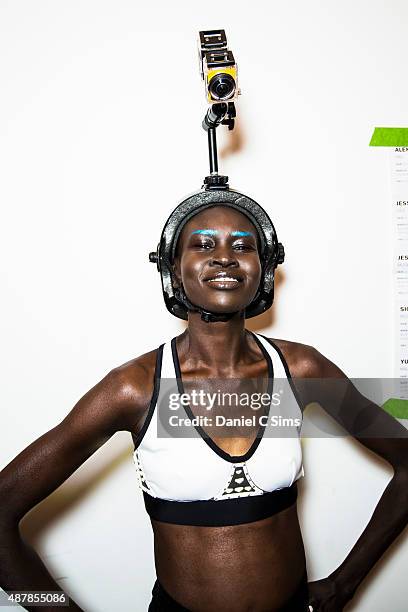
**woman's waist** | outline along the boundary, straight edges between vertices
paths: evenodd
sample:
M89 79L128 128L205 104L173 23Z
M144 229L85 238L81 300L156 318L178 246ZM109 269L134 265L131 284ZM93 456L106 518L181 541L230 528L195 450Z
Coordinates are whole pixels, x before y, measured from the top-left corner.
M225 597L237 603L246 602L262 609L280 605L294 593L306 571L305 553L295 505L269 518L252 523L225 527L196 527L166 524L152 521L155 537L155 561L158 580L169 593L186 607L196 609L194 603L211 598L214 609L221 609Z

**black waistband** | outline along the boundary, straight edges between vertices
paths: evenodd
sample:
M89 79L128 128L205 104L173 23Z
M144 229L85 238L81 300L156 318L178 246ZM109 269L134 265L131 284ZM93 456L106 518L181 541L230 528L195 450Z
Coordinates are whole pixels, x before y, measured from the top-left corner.
M162 499L154 497L143 491L144 500L147 511L151 518L158 521L183 525L202 526L226 526L253 522L267 518L291 506L297 500L297 483L295 482L290 486L260 495L221 500L205 500L181 502Z

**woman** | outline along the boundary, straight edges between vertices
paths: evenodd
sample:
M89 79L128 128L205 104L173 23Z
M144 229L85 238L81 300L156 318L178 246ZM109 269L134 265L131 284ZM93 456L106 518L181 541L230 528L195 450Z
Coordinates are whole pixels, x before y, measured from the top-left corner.
M6 590L59 590L35 551L22 541L17 525L24 515L70 476L89 457L117 431L126 430L133 434L137 472L154 533L157 578L149 611L178 610L234 612L277 610L312 610L325 612L342 610L366 575L406 524L408 504L407 438L405 429L389 415L361 396L338 368L310 346L281 340L270 340L245 330L245 319L269 308L273 297L273 273L283 254L269 219L256 203L233 191L202 192L172 213L165 227L157 254L151 254L161 271L166 306L175 315L189 320L184 333L158 348L116 368L82 397L63 421L24 449L0 474L0 492L7 503L1 510L1 534L0 585ZM344 562L328 578L307 584L305 557L296 508L296 480L303 475L298 436L265 438L265 428L259 421L231 435L225 428L194 427L190 436L160 435L156 425L163 425L167 433L165 379L175 377L181 393L197 380L253 383L267 380L269 392L271 379L278 374L288 380L300 414L309 402L318 400L327 411L336 400L336 418L349 432L354 428L351 417L370 409L370 421L362 431L372 433L373 422L392 438L355 436L366 446L391 464L395 472L366 528ZM338 379L346 384L345 400L341 403L330 385L323 388L305 386L304 379ZM200 416L201 406L192 410L190 403L185 412L191 417ZM69 610L81 609L71 601Z

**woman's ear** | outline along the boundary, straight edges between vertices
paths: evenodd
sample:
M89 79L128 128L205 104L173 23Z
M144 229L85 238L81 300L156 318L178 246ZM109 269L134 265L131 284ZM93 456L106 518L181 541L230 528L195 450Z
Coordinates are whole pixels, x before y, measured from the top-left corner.
M179 257L175 257L172 268L173 276L173 286L177 288L181 286L181 277L180 262Z

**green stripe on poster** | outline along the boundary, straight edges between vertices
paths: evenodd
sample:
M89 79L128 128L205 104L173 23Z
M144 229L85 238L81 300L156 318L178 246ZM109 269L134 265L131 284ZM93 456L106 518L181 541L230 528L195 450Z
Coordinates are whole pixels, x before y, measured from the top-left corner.
M397 128L375 127L369 146L390 146L395 147L404 146L408 146L408 128Z
M383 404L382 408L395 418L400 419L408 419L408 400L401 399L395 398L390 398Z

